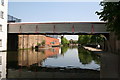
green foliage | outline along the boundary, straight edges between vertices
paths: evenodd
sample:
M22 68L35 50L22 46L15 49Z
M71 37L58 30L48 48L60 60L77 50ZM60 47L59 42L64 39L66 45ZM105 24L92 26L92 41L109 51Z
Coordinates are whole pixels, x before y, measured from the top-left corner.
M92 60L92 56L91 56L89 51L85 50L84 48L80 48L79 50L78 48L78 52L79 54L78 55L81 63L83 64L87 64L91 63L93 59Z
M106 27L107 25L107 30L113 32L115 32L116 36L117 34L119 39L120 37L120 2L101 2L100 5L104 7L103 8L101 12L96 11L98 12L95 13L101 17L98 17L102 20L107 22Z
M66 53L69 47L67 46L62 46L61 49L61 55L62 53L64 56L65 51Z
M78 48L78 55L81 63L84 64L88 64L92 62L94 60L96 64L100 64L100 59L96 54L92 54L94 53L88 51L83 48Z
M69 41L64 37L62 37L61 42L62 45L66 45L69 44Z
M45 41L44 39L41 43L37 43L37 46L40 46L45 45Z
M104 38L100 35L92 35L90 41L90 43L97 44L99 44L104 41Z
M79 42L75 40L70 39L72 40L69 40L69 43L72 44L77 44Z
M82 45L91 44L99 44L104 41L104 38L100 35L79 35L78 39L78 43Z
M45 45L45 41L44 39L41 43L41 45Z
M84 45L90 43L90 41L91 35L79 35L78 40L78 44Z
M41 43L37 43L37 46L41 46Z

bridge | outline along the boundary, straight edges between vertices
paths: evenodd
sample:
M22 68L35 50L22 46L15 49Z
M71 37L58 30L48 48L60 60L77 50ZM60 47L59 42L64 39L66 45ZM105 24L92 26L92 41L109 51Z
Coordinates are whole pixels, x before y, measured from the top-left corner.
M41 23L9 23L8 26L8 33L15 33L19 34L17 33L26 34L73 34L71 35L75 34L73 35L84 34L92 34L90 33L95 34L104 34L108 33L106 34L110 33L106 31L105 22L50 22L44 23L45 22Z
M107 40L108 38L109 40L109 32L106 31L106 27L105 24L107 23L103 22L49 22L45 23L45 22L43 23L9 23L8 26L8 50L12 50L13 49L17 50L19 47L19 49L30 48L33 46L33 47L38 44L36 43L41 43L41 40L44 39L43 35L96 35L103 34ZM12 44L12 48L11 46Z

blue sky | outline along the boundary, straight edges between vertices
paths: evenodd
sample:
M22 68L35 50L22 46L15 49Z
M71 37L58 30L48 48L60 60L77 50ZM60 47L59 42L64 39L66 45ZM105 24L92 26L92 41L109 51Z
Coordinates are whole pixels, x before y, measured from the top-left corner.
M11 15L19 18L22 19L23 22L44 22L61 21L99 21L98 17L95 13L95 12L100 10L101 8L101 6L99 6L99 2L9 2L9 14Z
M18 18L22 19L23 22L55 22L60 21L62 22L67 21L100 21L98 17L100 17L95 14L95 12L100 10L101 9L101 5L100 7L99 2L9 2L9 8L8 12L9 14ZM73 39L77 40L78 38L78 37L74 35L75 36L66 36L68 40L69 39Z

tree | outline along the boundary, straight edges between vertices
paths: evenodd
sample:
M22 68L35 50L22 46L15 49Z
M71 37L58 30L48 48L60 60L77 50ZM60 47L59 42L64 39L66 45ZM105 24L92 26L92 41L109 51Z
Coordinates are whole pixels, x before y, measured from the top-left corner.
M64 37L62 37L61 40L61 44L64 45L65 45L69 44L69 41Z
M76 40L70 39L69 42L71 44L77 44L79 42Z
M41 43L37 43L37 46L41 46L45 45L45 41L44 39Z
M104 37L103 39L102 35L92 35L90 41L90 43L97 44L99 44L104 41Z
M103 43L104 39L102 36L103 35L79 35L78 40L78 44L84 45L89 44L99 44Z
M96 14L101 16L99 18L102 20L107 22L106 27L107 25L107 30L112 32L116 32L114 33L119 36L118 37L120 40L120 2L101 2L100 5L104 7L103 8L101 12L98 12L97 10Z
M78 40L78 44L84 45L90 43L90 41L91 35L79 35Z
M45 45L45 41L44 39L41 43L41 45Z

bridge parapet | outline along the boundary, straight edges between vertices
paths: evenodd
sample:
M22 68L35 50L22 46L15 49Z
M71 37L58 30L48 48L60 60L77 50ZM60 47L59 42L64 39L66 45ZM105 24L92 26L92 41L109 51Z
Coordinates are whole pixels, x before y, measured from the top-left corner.
M38 33L57 33L55 34L60 33L65 33L63 34L68 33L110 33L106 31L106 27L104 22L68 22L64 23L66 22L62 23L60 22L58 23L9 23L8 29L8 33L24 33L22 34L29 33L35 33L33 34Z

